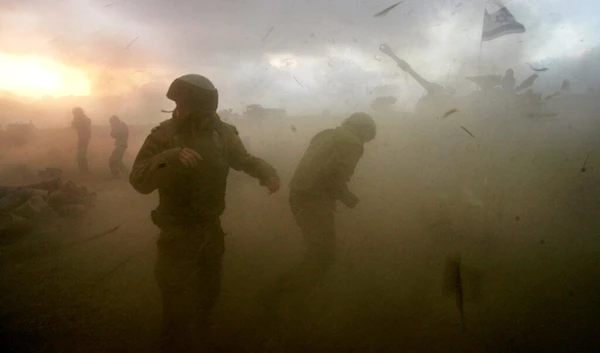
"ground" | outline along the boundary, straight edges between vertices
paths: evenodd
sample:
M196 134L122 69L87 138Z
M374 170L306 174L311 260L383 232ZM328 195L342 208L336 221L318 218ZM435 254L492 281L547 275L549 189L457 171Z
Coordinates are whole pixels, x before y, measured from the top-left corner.
M538 122L514 120L499 122L480 121L457 115L445 120L379 118L379 136L367 149L351 185L362 200L356 210L338 209L339 260L325 283L311 299L308 308L298 309L293 301L285 306L281 337L266 327L256 298L261 288L299 261L303 248L287 204L287 182L310 137L321 128L337 125L339 118L294 121L297 133L282 125L267 132L240 126L241 134L251 136L251 151L278 167L285 187L272 196L253 179L234 173L231 178L223 224L227 234L223 292L215 319L214 343L220 352L308 351L313 352L515 352L550 351L588 352L599 346L600 274L598 205L600 172L593 167L599 159L591 157L585 174L579 170L589 150L597 150L597 122L585 115L578 120ZM25 163L33 169L54 166L64 167L68 177L98 192L98 205L85 219L57 221L27 235L3 236L0 240L0 341L4 352L156 352L160 313L159 294L152 275L158 230L150 223L149 212L156 206L157 196L137 194L126 181L109 179L107 161L112 145L103 128L96 128L90 152L93 175L82 179L74 172L74 138L69 130L50 130L32 148L5 152L2 163ZM460 253L464 265L465 329L463 333L455 298L443 292L444 266L448 257ZM134 129L126 163L131 161L150 126ZM475 139L460 128L462 124L474 135Z

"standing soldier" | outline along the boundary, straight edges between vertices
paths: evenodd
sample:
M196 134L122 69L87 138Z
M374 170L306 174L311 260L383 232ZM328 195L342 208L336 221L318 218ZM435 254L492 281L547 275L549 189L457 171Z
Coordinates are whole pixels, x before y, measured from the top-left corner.
M364 143L374 140L376 133L376 126L372 117L364 113L354 113L340 127L324 130L313 137L291 180L289 197L292 213L302 233L306 251L303 261L299 266L277 280L262 299L269 310L276 310L284 292L295 292L303 297L307 296L312 288L316 286L334 264L335 256L335 220L336 200L353 209L360 200L349 189L347 185L364 151Z
M224 252L224 234L219 220L225 208L226 181L230 167L256 178L273 193L279 189L279 178L275 169L264 161L249 154L240 139L236 128L221 121L216 112L218 104L218 92L210 80L200 75L190 74L178 78L171 84L166 96L177 103L172 118L155 127L146 139L135 160L129 182L139 193L148 194L158 189L159 195L159 205L151 214L152 221L161 231L157 243L158 251L155 272L156 279L162 295L163 313L163 331L160 349L165 352L187 352L192 342L191 327L195 326L204 338L208 332L210 316L220 291L222 260Z
M77 161L80 173L85 173L89 172L87 157L87 153L91 136L91 121L85 114L82 108L76 106L72 111L74 118L72 122L71 127L75 129L78 135L77 154Z
M121 121L118 116L114 115L109 120L111 127L111 135L115 140L115 148L109 159L109 167L112 174L116 177L127 175L128 173L127 169L122 160L128 145L129 129L126 123Z
M515 89L516 81L514 75L514 71L511 69L507 69L509 70L506 70L505 74L501 80L501 85L503 92L508 93L514 93Z

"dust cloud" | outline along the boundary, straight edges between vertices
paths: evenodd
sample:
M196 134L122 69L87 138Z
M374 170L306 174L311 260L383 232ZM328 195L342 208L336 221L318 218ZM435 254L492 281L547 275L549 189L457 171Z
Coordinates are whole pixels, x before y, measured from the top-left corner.
M362 202L352 211L340 205L337 212L338 253L336 265L302 311L292 299L285 304L283 326L288 350L319 352L347 351L368 352L426 351L431 352L583 351L598 346L600 242L597 238L599 188L597 103L588 97L565 97L557 106L557 116L541 120L499 112L480 115L460 111L446 117L391 113L374 115L378 125L378 138L369 144L350 185ZM75 173L75 132L68 129L40 129L30 146L2 150L2 165L23 164L33 171L47 167L64 168L67 178L83 184L98 193L97 207L82 220L61 220L42 227L38 232L0 239L0 256L2 341L20 351L118 352L127 351L151 352L156 350L161 308L152 272L158 231L151 223L148 213L157 205L157 195L139 196L126 181L110 179L107 164L112 145L107 128L95 126L88 155L93 175L83 179ZM257 296L260 289L299 261L303 251L301 236L288 207L287 183L311 137L320 130L338 125L347 115L296 116L259 125L242 120L235 122L250 152L269 161L278 169L285 187L271 196L252 179L235 171L230 175L226 212L223 218L227 247L224 263L224 285L216 315L213 339L221 352L267 351L271 337L263 322ZM443 291L446 258L458 254L462 256L465 328L463 332L454 296ZM153 125L133 125L125 162L129 166ZM28 181L28 174L8 168L2 172L3 184L17 185ZM590 151L585 173L580 169ZM101 235L119 225L116 231Z
M282 180L282 189L272 196L253 179L233 170L229 177L223 228L227 232L223 285L210 342L221 352L589 352L600 349L600 218L600 139L597 18L589 19L598 2L579 0L572 2L517 0L505 4L528 31L482 43L483 14L490 1L405 1L384 16L375 16L393 2L352 0L322 2L269 0L208 2L155 0L107 2L91 1L54 2L31 0L0 3L2 54L47 57L86 72L90 82L90 95L31 99L0 91L0 125L31 121L37 128L26 146L14 146L0 130L0 186L18 186L38 181L37 170L61 167L64 181L71 180L97 193L96 207L80 219L51 219L29 233L0 233L0 346L3 352L156 352L161 314L160 294L153 276L158 231L149 218L158 201L157 194L139 195L126 181L111 178L107 161L114 147L107 118L115 113L130 126L129 147L123 160L129 168L150 130L169 116L160 112L175 105L164 96L170 82L181 74L198 73L211 79L220 92L219 108L237 113L223 119L236 125L249 151L276 167ZM337 263L304 306L293 298L284 301L280 336L268 327L258 299L261 290L300 261L304 251L301 235L289 209L287 184L311 138L322 129L336 127L354 111L371 112L377 124L377 138L367 145L349 187L362 200L353 210L337 205ZM512 67L517 85L534 73L528 64L548 68L511 107L500 91L479 92L467 76L503 74ZM82 106L93 123L89 154L90 176L78 175L76 161L76 133L70 127L73 106ZM455 94L426 112L413 107L427 88L416 80L419 75ZM286 110L287 116L256 121L236 115L253 103ZM448 262L460 255L464 321L459 312L456 289L448 290ZM384 42L415 71L412 77L398 68L399 62L378 50ZM394 97L397 104L372 111L374 100Z

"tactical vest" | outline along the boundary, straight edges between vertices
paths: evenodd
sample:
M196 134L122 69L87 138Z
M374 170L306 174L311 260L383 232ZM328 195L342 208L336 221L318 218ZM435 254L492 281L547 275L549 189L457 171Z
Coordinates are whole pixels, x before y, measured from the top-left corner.
M195 150L203 159L197 168L183 168L173 177L172 182L159 188L159 205L152 217L157 226L172 224L197 224L215 221L221 216L225 209L225 196L227 179L229 172L228 150L224 136L226 132L218 119L210 127L200 130L179 130L169 127L170 139L168 148L186 147Z

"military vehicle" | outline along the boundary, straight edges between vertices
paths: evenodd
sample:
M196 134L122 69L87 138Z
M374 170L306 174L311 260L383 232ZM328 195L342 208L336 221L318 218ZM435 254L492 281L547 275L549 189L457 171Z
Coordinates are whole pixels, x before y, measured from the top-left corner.
M3 144L8 146L21 147L25 146L31 142L34 138L37 130L33 123L29 122L30 123L15 123L7 125L5 131L2 132L2 136Z
M259 123L259 124L267 120L276 119L281 119L287 117L286 110L282 109L264 108L263 106L257 104L247 105L246 110L243 114L244 118Z

